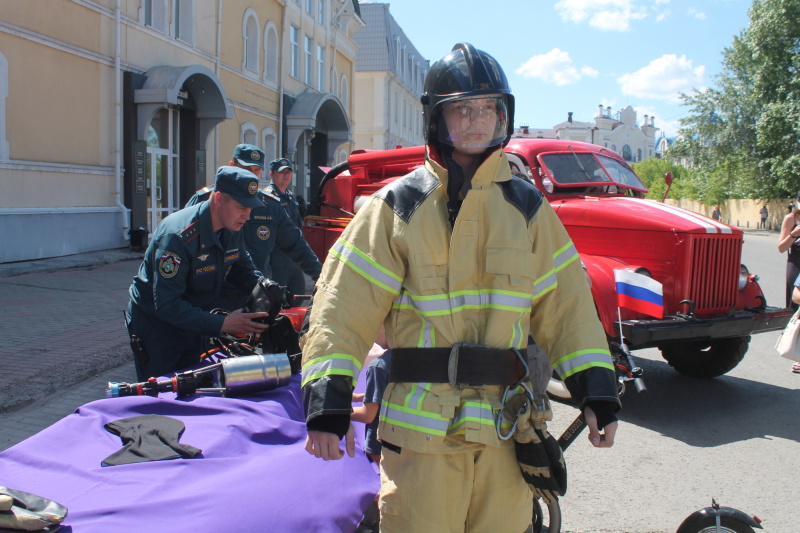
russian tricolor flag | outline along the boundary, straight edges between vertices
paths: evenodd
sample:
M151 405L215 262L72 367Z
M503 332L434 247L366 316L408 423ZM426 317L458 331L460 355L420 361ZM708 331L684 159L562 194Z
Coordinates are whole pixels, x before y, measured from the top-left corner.
M662 284L647 276L624 270L614 270L618 300L618 305L653 317L663 318L663 291Z

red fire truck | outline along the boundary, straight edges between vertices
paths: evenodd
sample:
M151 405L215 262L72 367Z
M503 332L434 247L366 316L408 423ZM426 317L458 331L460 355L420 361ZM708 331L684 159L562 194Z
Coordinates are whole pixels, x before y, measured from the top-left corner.
M792 315L791 309L769 307L755 278L741 262L743 235L742 230L661 202L644 199L647 189L618 153L602 147L580 142L545 139L512 139L505 149L515 177L531 181L548 199L573 240L590 281L596 308L612 348L622 340L629 350L658 347L666 361L679 372L698 377L716 377L733 369L744 357L752 334L782 329ZM319 184L319 194L304 228L307 241L322 259L364 200L381 187L424 163L424 146L383 151L354 151L346 162L331 168ZM646 275L663 284L664 318L654 319L623 308L618 312L614 271L622 269Z

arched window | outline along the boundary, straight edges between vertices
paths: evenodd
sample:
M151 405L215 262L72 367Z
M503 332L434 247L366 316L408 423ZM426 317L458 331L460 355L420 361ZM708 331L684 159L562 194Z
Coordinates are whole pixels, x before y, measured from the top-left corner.
M267 128L262 131L262 144L265 155L266 161L272 161L278 157L277 150L277 138L274 130L270 128Z
M6 136L6 120L5 105L8 94L8 61L4 55L0 52L0 161L4 161L9 159L9 147Z
M264 41L265 45L265 61L264 76L267 81L277 82L278 78L279 50L277 32L274 23L271 21L266 24Z
M632 151L630 145L626 144L623 147L622 155L624 160L627 161L632 161Z
M258 146L258 128L253 124L248 122L243 124L240 131L240 142L253 145Z
M642 160L642 149L637 149L637 162L643 161Z
M348 113L349 107L348 101L349 95L349 86L347 77L344 75L342 75L340 83L340 99L342 103L346 113Z
M259 39L260 35L258 19L256 13L252 8L248 8L245 12L243 23L243 58L242 69L257 73L259 68Z
M347 156L347 152L345 149L341 149L338 151L337 160L337 164L340 163L344 162L347 160L348 154Z

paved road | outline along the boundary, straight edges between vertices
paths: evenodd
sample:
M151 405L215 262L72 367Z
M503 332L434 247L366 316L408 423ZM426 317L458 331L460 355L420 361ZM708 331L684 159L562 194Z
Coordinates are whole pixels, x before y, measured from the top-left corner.
M583 434L566 453L571 485L562 505L564 531L574 532L631 533L673 532L692 511L709 505L713 496L721 503L760 516L766 533L800 533L800 520L795 505L800 489L800 376L790 372L791 361L780 358L773 349L779 333L754 335L744 361L727 375L711 380L692 379L674 372L654 349L633 352L644 371L648 390L643 396L631 391L624 399L617 445L604 451L591 448ZM785 256L776 253L776 234L746 234L742 262L761 277L760 282L770 305L783 305ZM575 415L574 409L556 404L554 433L558 433Z

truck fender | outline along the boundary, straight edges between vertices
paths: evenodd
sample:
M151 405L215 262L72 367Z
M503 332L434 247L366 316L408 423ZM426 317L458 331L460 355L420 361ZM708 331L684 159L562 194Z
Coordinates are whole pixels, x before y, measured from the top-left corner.
M591 281L591 289L596 308L604 330L609 337L619 337L619 331L615 329L614 322L618 320L617 305L616 283L614 277L614 269L631 268L628 264L613 258L584 254L580 254L581 260Z

